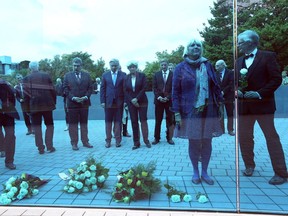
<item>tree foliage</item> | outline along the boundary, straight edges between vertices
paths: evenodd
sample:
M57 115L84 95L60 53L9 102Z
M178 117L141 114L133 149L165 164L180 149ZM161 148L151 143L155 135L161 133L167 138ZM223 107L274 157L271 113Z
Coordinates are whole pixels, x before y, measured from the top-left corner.
M287 38L288 30L288 11L287 0L264 0L261 2L252 4L247 7L242 7L238 4L238 14L237 18L238 32L239 33L247 29L255 30L260 35L260 44L259 48L276 52L277 54L278 61L282 69L287 65L288 51L288 36ZM232 6L226 3L226 0L221 0L223 1L214 2L214 6L211 10L212 18L208 20L209 25L207 27L204 23L204 30L199 33L204 38L205 52L205 56L213 63L222 58L227 63L228 67L233 67L233 25L232 27L233 19L233 13Z
M227 5L225 0L221 0L223 1L214 2L214 7L210 8L213 18L209 19L208 22L209 25L204 24L203 23L204 27L203 31L200 31L200 35L204 38L204 56L210 60L212 64L213 63L220 59L223 59L229 67L233 66L233 25L233 14L232 8Z

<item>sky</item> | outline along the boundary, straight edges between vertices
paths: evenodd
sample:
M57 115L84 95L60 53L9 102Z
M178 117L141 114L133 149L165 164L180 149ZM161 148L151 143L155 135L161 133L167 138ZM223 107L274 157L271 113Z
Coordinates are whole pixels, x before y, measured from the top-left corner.
M186 45L192 37L200 39L199 31L204 29L203 23L212 17L210 9L213 5L213 0L202 0L198 1L192 0L24 0L1 0L0 24L1 28L0 41L0 56L11 56L12 62L16 63L24 60L37 61L44 59L53 59L55 55L70 54L76 51L87 52L95 62L102 57L107 65L110 59L117 58L122 66L126 66L127 62L133 60L138 61L140 66L156 60L155 52L161 52L165 50L169 52L176 49L181 45Z

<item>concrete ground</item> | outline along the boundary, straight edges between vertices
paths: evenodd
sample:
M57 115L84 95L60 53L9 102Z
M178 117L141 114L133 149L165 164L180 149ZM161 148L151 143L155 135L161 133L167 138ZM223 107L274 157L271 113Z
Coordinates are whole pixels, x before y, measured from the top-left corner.
M0 215L86 215L118 215L150 215L167 215L174 216L178 215L191 216L225 215L230 216L234 215L283 214L288 215L288 183L278 186L269 185L268 180L273 176L273 172L262 132L256 126L255 135L255 158L257 166L253 177L245 177L240 173L244 168L241 156L238 162L235 156L235 137L226 134L213 139L213 148L209 171L215 182L213 186L203 183L199 185L193 185L191 181L192 169L187 152L187 140L179 139L174 139L176 145L169 145L166 141L163 129L161 142L149 149L142 145L140 149L132 151L133 142L131 138L124 137L120 148L115 148L115 142L112 142L112 147L108 149L104 147L105 143L104 120L89 120L89 132L90 144L95 145L93 149L84 148L79 143L80 151L72 151L68 132L64 130L66 123L62 120L55 120L54 146L58 150L54 153L39 154L35 144L33 135L25 135L26 129L23 121L16 121L16 151L15 158L16 170L7 170L4 165L4 159L0 157L0 183L5 183L10 176L19 176L23 173L29 173L44 179L50 179L50 182L40 188L39 194L31 198L13 202L9 207L4 206L0 207ZM163 186L161 191L153 195L148 199L129 203L116 203L110 198L114 186L117 181L117 172L125 170L136 164L143 163L145 164L155 160L157 166L155 176L161 179L163 184L167 182L174 185L190 194L193 198L192 202L171 203L166 195L167 191ZM68 169L74 167L91 155L103 162L104 166L110 168L109 176L105 188L85 194L69 194L62 192L66 182L58 177L58 173L63 172L67 173ZM288 154L288 120L283 118L276 118L275 123L282 142L286 158ZM209 202L202 204L197 202L195 196L198 192L205 193L209 196ZM150 131L149 140L153 141L154 120L148 120ZM131 125L129 121L129 132L132 133ZM238 182L235 175L239 172Z

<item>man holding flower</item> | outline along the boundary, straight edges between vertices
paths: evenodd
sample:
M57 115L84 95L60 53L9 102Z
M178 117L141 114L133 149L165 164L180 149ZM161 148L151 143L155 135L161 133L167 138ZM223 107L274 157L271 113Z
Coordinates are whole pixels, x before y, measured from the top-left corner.
M239 100L238 104L239 108L239 138L241 154L246 168L242 173L246 176L252 176L255 168L254 153L254 137L253 133L256 120L265 136L268 150L274 171L274 175L268 183L274 185L284 184L287 180L287 169L283 150L278 133L277 132L274 125L274 113L276 109L274 93L281 84L281 76L276 59L275 53L267 51L258 50L259 36L255 31L247 30L238 35L238 45L239 51L245 55L237 59L237 68L236 68L238 75L238 91L237 93Z

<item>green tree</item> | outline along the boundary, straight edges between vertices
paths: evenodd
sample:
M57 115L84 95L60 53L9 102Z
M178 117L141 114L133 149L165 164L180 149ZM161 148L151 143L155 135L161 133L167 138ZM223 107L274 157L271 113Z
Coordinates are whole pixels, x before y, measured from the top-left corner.
M263 3L257 3L250 6L241 12L239 16L242 17L249 15L247 20L242 24L244 25L239 25L239 32L240 32L246 29L253 29L259 34L260 38L260 44L259 48L276 52L278 61L282 71L287 64L288 54L288 9L287 0L263 0Z
M198 33L204 38L204 56L210 60L213 65L218 59L223 59L230 68L233 67L233 30L232 26L233 22L233 12L231 6L228 5L226 0L222 0L214 3L214 7L210 8L213 18L209 19L208 22L209 25L204 24L204 29Z
M244 7L239 4L238 9L237 23L238 27L237 31L239 33L247 29L255 30L260 35L260 49L270 50L276 52L278 61L282 70L286 64L287 66L288 52L288 16L287 18L288 11L287 0L264 0L261 2L252 4L247 7ZM221 0L223 1L214 2L214 6L211 10L212 18L208 20L209 25L204 25L204 30L199 33L204 39L204 54L213 64L219 59L223 59L227 63L228 67L233 67L233 35L232 37L233 30L232 26L233 20L233 13L232 6L226 3L226 0Z

